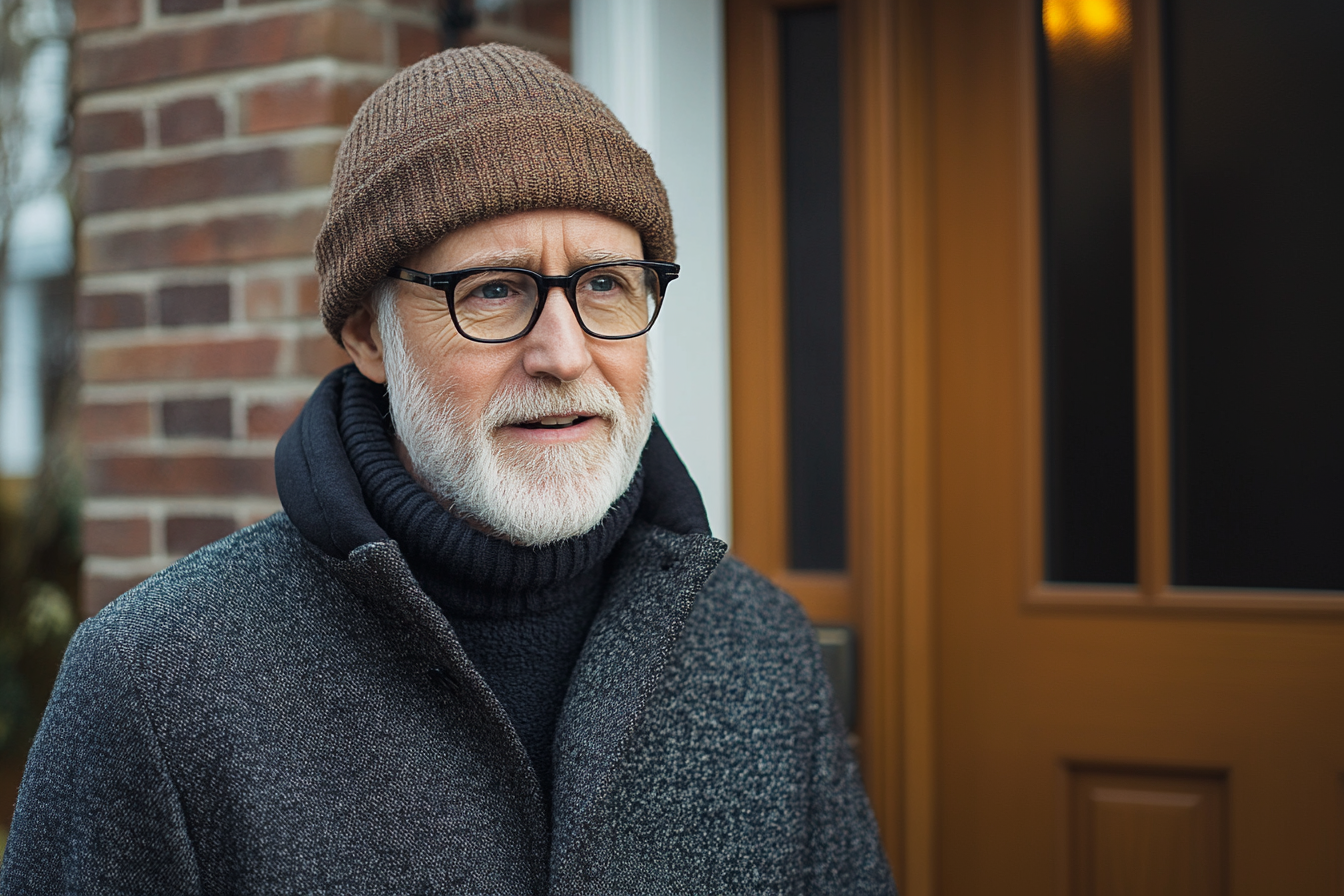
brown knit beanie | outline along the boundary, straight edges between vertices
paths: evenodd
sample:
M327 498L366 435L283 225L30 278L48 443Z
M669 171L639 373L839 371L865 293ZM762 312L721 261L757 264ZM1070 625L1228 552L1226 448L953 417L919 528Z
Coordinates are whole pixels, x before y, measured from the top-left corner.
M495 44L443 51L401 71L364 101L341 145L334 165L331 202L315 248L324 324L339 343L342 325L389 268L455 229L493 217L532 209L569 208L595 211L632 225L641 235L647 260L674 261L675 245L668 199L647 153L636 144L612 113L586 88L538 54L507 45Z

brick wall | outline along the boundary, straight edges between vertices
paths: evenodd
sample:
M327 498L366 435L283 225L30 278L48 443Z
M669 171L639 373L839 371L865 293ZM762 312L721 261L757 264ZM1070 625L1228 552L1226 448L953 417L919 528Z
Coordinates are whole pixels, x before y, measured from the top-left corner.
M364 97L398 68L439 49L437 4L430 0L76 0L75 93L79 284L78 311L82 365L81 426L86 468L84 611L90 614L127 588L185 553L278 510L271 462L276 441L324 372L346 361L317 318L311 246L324 214L331 163L345 126Z
M512 0L485 2L478 1L473 5L464 4L470 23L458 36L459 45L473 45L491 42L508 43L534 50L545 55L566 71L572 71L571 42L571 0Z

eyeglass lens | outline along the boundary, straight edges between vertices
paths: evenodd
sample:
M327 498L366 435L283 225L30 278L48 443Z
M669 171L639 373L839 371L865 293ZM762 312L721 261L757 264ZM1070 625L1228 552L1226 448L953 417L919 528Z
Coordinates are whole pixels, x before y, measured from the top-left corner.
M630 336L647 328L655 312L659 297L658 278L655 272L639 265L627 264L590 269L582 274L574 288L574 298L581 323L593 334L610 337ZM539 299L539 284L529 273L506 270L484 270L469 274L456 284L452 298L457 325L469 336L487 340L507 339L521 334L527 327Z

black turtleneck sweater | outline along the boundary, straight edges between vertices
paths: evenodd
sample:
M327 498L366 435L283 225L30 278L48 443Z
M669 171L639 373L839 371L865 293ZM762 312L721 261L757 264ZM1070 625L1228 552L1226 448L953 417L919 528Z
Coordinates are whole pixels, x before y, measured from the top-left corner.
M634 516L642 495L645 471L641 465L629 489L617 500L599 526L582 536L543 546L520 546L482 533L442 507L411 477L394 450L385 388L366 379L352 367L345 372L338 414L341 438L373 519L399 546L417 580L450 620L466 653L503 705L532 761L544 793L549 794L552 780L551 745L569 680L604 592L604 563Z

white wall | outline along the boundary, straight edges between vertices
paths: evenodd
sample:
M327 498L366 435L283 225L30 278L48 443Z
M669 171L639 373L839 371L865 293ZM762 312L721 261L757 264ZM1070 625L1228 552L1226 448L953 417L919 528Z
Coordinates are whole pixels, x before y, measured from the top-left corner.
M730 541L731 519L725 194L724 107L721 0L573 0L573 58L576 77L596 93L624 123L636 141L649 151L670 196L682 275L670 288L659 321L650 335L656 414L703 493L714 534Z

